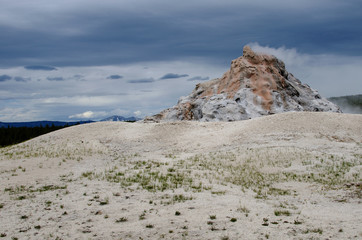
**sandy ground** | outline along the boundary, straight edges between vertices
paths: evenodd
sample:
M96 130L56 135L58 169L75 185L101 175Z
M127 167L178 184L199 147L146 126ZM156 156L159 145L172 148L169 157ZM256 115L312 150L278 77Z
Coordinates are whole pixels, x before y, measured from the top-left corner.
M327 113L285 113L246 121L209 123L191 122L159 123L134 123L102 122L71 127L47 134L21 144L0 149L0 238L7 239L362 239L362 233L362 177L362 115Z

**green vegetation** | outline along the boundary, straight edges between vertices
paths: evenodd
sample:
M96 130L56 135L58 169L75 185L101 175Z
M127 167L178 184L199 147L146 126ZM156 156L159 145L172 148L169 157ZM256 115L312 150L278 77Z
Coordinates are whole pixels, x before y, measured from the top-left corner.
M115 222L117 223L129 221L128 220L126 217L122 217L118 219L117 218Z
M286 210L275 210L274 212L275 216L290 216L291 215L290 211Z
M313 229L307 229L302 232L305 234L310 233L314 233L323 234L323 230L320 228L315 228Z

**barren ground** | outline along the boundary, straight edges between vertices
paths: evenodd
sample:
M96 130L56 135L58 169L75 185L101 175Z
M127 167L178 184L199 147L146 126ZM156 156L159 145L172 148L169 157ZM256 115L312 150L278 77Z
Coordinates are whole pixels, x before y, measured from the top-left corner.
M17 145L0 149L0 236L4 239L362 239L362 115L327 113L285 113L246 121L209 123L193 122L153 123L134 123L102 122L71 127L45 135Z

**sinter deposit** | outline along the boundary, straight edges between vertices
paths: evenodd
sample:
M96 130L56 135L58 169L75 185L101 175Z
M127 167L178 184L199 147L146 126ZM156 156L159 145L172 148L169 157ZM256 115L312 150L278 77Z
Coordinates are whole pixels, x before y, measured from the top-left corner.
M232 61L230 69L222 77L198 84L191 94L185 97L181 97L176 106L167 109L156 115L145 119L147 121L158 121L162 120L166 121L185 120L214 121L227 121L244 120L266 115L284 112L297 111L334 112L340 112L339 107L320 96L318 92L307 85L302 83L285 69L285 64L274 56L261 54L253 52L250 47L245 46L243 50L243 56Z

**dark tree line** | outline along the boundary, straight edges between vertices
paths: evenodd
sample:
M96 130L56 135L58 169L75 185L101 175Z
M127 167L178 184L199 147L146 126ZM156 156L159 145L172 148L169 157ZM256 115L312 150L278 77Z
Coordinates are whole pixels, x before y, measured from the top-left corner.
M0 147L2 147L10 145L19 143L30 139L50 132L61 129L61 128L68 127L68 125L63 126L45 125L47 126L31 127L4 127L0 128Z

